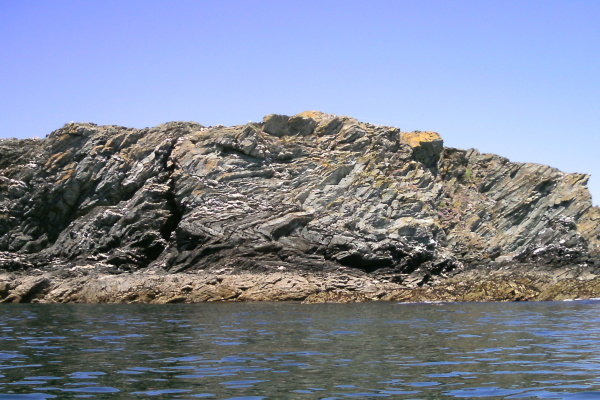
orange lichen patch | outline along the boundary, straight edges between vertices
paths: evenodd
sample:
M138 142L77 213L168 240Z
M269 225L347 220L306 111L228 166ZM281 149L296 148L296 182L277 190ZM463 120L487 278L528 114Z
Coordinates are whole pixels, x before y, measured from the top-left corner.
M110 150L116 150L122 143L124 139L125 134L120 134L113 137L111 137L105 145L106 148Z
M178 159L179 158L183 158L188 156L193 155L196 153L196 146L190 140L186 139L185 139L178 143L173 151L173 154L174 158Z
M103 145L97 145L93 147L92 147L89 152L89 156L94 157L99 154L106 154L108 149L110 150L107 146Z
M67 169L60 178L61 179L57 180L57 183L61 183L66 181L70 179L72 176L75 170L75 169L71 167L72 168Z
M590 175L588 174L576 173L570 173L572 174L568 174L565 178L565 183L569 185L574 185L579 184L586 185L590 177Z
M298 114L296 115L300 117L319 119L320 118L322 118L328 116L328 114L318 111L305 111Z
M428 142L441 141L442 139L438 133L430 131L422 132L417 131L413 132L402 132L400 138L402 143L406 144L414 148L420 146L424 142Z
M329 114L318 111L305 111L303 112L298 114L292 117L293 118L309 118L320 124L330 120L334 118L334 116Z
M47 168L56 168L61 162L65 160L65 158L69 156L69 154L67 153L57 153L50 157L47 161L44 166Z
M202 168L204 173L207 173L213 170L219 165L220 159L216 158L207 158L204 162L203 168Z
M69 136L69 134L74 133L77 131L78 127L78 125L74 123L69 123L64 125L63 130L66 133L62 135L61 136L61 140L63 140Z
M203 195L205 192L206 191L202 188L198 188L193 190L192 191L190 195L196 197Z
M118 153L119 156L123 159L124 163L128 165L132 164L137 157L136 156L136 150L140 150L139 149L133 148L122 148Z

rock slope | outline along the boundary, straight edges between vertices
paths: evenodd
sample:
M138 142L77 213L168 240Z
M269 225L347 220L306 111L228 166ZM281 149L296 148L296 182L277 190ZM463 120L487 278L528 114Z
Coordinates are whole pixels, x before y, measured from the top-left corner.
M0 140L0 301L135 301L152 302L226 300L362 301L372 299L425 300L516 300L598 296L600 287L595 279L599 272L600 210L593 206L586 186L588 175L564 173L548 166L512 162L496 155L444 147L441 137L435 132L403 132L393 127L371 125L352 118L306 111L295 116L267 115L263 122L231 127L205 127L197 123L173 122L145 129L77 123L68 124L40 140Z

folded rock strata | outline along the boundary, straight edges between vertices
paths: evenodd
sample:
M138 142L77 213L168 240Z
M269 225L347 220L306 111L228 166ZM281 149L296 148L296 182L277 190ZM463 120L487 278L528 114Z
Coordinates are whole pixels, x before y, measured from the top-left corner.
M262 122L230 127L174 122L144 129L69 123L41 140L0 140L0 301L82 301L89 302L120 301L167 302L171 301L256 300L356 301L376 299L401 300L519 300L598 296L600 210L592 205L585 174L569 174L547 166L513 162L496 155L445 147L437 132L403 132L393 127L371 125L352 118L308 111L294 116L267 115Z

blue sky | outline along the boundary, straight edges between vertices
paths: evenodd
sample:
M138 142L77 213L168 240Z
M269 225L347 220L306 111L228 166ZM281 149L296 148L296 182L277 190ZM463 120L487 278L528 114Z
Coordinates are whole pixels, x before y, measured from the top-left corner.
M397 126L404 130L433 130L439 132L448 146L498 153L515 161L544 163L568 172L592 173L590 187L596 204L600 197L600 1L565 0L393 1L248 1L168 1L0 0L0 137L42 137L69 121L144 127L174 120L196 121L206 125L231 125L260 120L267 113L295 114L308 109L356 117L362 121Z

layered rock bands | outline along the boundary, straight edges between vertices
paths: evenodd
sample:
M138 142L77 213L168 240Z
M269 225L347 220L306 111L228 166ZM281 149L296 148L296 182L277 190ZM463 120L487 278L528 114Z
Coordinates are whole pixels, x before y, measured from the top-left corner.
M372 300L521 300L600 296L598 251L600 247L600 210L593 206L586 185L589 175L564 173L548 166L512 162L496 155L444 147L441 137L435 132L402 132L394 127L370 125L351 118L308 111L294 116L268 115L263 122L231 127L205 127L197 123L173 122L145 129L70 123L40 140L0 140L0 302L181 302L227 300L361 301Z

